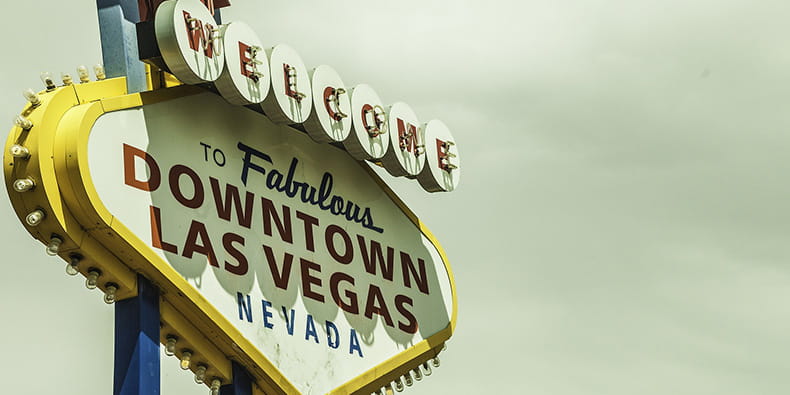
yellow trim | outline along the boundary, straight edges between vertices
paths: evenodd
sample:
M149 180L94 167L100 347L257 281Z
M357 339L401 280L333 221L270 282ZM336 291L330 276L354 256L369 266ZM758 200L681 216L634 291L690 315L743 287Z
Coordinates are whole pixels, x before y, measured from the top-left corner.
M203 361L210 366L209 374L226 381L231 379L230 359L241 362L256 380L256 393L277 394L299 393L285 376L211 304L177 272L111 214L98 197L87 163L87 141L94 123L103 114L203 92L200 88L185 86L127 95L125 79L120 78L63 88L41 95L46 104L34 109L26 109L37 128L28 135L17 128L13 129L6 144L6 159L4 165L7 187L21 174L34 174L41 177L41 184L27 194L18 194L9 188L13 206L22 222L26 213L38 206L52 213L55 221L46 221L37 228L27 228L33 236L45 243L53 232L67 237L61 257L68 259L68 251L78 251L103 270L102 278L111 279L120 284L125 297L133 296L135 272L141 273L161 289L162 340L170 330L179 336L179 350L183 344L193 347L195 361ZM448 274L452 296L452 315L447 328L413 346L334 390L332 394L370 393L437 354L455 328L457 316L457 300L454 279L445 252L428 229L369 167L363 165L372 177L411 221L436 247ZM8 158L8 148L17 141L23 141L33 154L30 161ZM165 84L177 84L165 75L162 79ZM83 273L89 266L81 265Z

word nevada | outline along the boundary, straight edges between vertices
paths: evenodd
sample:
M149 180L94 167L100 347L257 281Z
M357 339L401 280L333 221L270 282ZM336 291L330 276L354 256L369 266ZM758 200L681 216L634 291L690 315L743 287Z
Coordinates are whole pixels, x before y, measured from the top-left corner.
M368 160L379 163L393 176L416 179L424 189L430 192L453 191L460 180L460 159L457 146L447 126L437 119L422 124L407 103L398 102L386 107L371 86L363 84L348 88L334 69L324 64L308 71L297 51L283 44L264 49L263 43L248 25L237 21L217 26L210 9L199 0L167 0L158 6L154 20L154 34L159 53L145 60L157 66L164 66L181 81L188 84L212 86L229 103L251 108L266 115L275 123L291 125L306 132L316 142L340 145L354 158L361 161Z

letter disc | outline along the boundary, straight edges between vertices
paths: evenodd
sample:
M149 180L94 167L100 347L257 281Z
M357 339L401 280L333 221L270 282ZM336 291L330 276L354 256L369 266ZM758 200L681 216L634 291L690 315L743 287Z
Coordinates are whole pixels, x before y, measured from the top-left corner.
M229 103L237 105L248 105L262 102L269 92L271 76L268 60L262 43L254 31L245 23L236 21L222 26L222 37L226 66L215 85L219 92Z
M427 192L449 192L455 190L460 178L460 158L457 146L448 128L442 121L432 120L423 126L425 140L426 162L424 167L417 177L420 184Z

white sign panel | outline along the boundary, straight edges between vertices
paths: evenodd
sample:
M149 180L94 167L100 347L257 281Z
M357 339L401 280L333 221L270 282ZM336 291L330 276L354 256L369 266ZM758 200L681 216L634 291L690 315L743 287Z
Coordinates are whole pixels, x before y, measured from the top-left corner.
M89 170L99 198L111 214L183 277L272 362L303 394L324 394L450 326L453 304L451 280L438 250L360 164L342 150L312 142L308 136L275 124L259 114L226 104L218 95L200 94L102 115L93 126L88 143Z

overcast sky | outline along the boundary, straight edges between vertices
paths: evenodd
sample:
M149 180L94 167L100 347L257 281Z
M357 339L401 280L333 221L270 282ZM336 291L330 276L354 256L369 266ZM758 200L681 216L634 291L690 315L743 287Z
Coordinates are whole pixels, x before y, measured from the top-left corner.
M223 18L250 23L267 46L285 42L298 50L308 67L329 63L349 85L370 83L386 103L405 100L423 120L442 118L455 135L464 161L464 176L456 193L427 195L414 181L392 183L444 246L454 270L459 295L459 322L439 369L405 393L503 393L569 395L598 394L787 394L790 390L787 356L790 352L790 182L790 114L785 108L790 101L790 3L783 1L472 1L402 0L396 2L235 0ZM66 277L62 262L48 257L17 220L4 193L0 196L5 271L0 278L0 344L5 393L108 394L112 386L112 308L102 303L101 292L85 290L82 278ZM42 87L37 75L46 69L56 74L101 61L95 2L91 0L62 1L50 0L7 4L0 81L0 114L9 123L23 106L22 89ZM163 361L163 394L206 394L170 357Z

